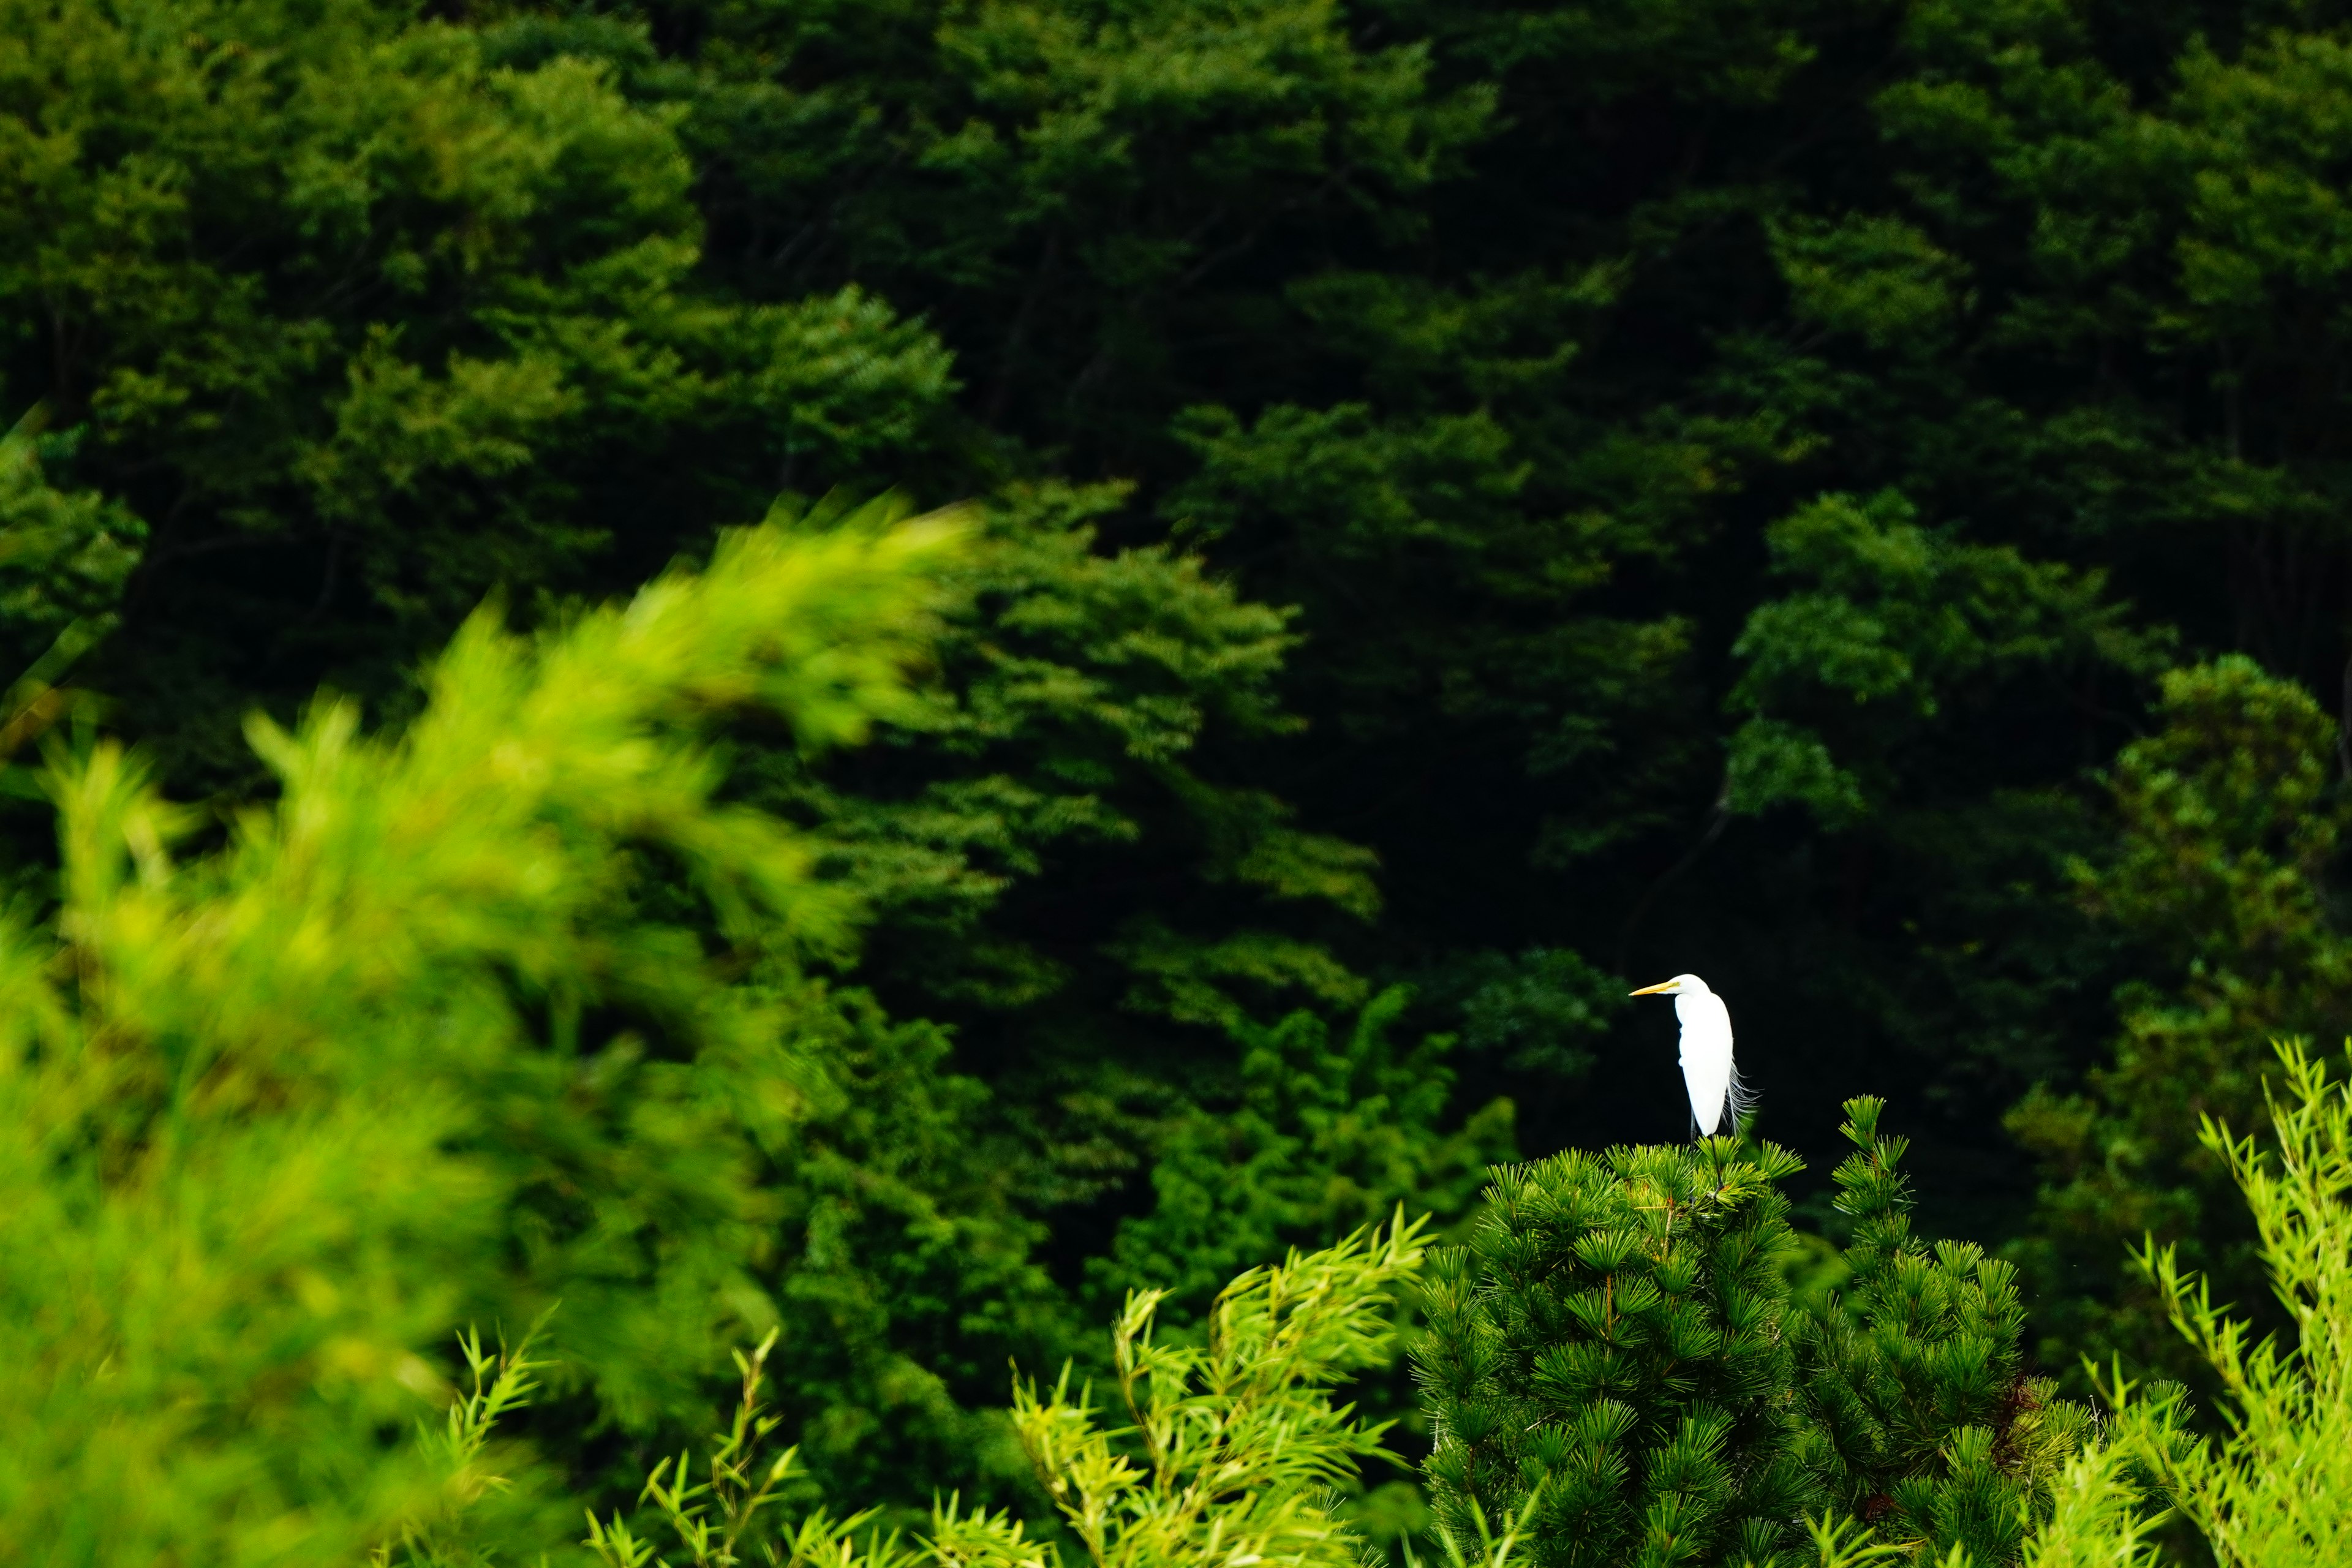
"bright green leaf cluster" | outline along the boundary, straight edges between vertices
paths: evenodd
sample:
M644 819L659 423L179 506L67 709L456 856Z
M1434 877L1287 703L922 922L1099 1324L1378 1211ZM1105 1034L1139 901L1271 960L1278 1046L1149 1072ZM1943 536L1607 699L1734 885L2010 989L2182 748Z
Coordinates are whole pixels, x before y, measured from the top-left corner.
M1411 997L1397 986L1371 999L1340 1039L1316 1014L1297 1011L1270 1027L1234 1020L1242 1053L1239 1102L1203 1105L1169 1129L1152 1170L1153 1206L1122 1222L1108 1256L1089 1261L1094 1288L1139 1289L1154 1281L1188 1314L1254 1258L1280 1254L1297 1237L1323 1235L1369 1223L1401 1204L1450 1220L1471 1207L1490 1167L1514 1152L1511 1104L1500 1100L1475 1110L1458 1129L1444 1125L1454 1098L1453 1040L1441 1035L1403 1049L1390 1038Z
M1861 501L1844 495L1823 495L1768 529L1774 574L1802 585L1752 610L1733 650L1745 666L1725 705L1746 719L1730 741L1725 805L1734 812L1757 813L1786 801L1805 805L1825 823L1841 826L1859 821L1886 785L1835 761L1829 736L1862 757L1881 757L1895 737L1936 715L1941 693L1977 677L2074 663L2143 671L2154 667L2163 645L2130 629L2120 606L2107 601L2103 575L2027 560L2012 548L1969 543L1954 531L1923 528L1912 502L1892 489Z
M623 1419L693 1405L718 1323L766 1315L747 1272L772 1221L745 1174L756 1138L790 1124L804 1081L789 1013L728 978L696 934L639 907L641 856L674 860L745 953L785 963L839 940L842 896L811 880L806 841L781 823L714 799L720 774L696 738L724 712L767 705L813 744L850 740L907 702L903 674L926 644L957 529L940 518L885 530L864 519L823 536L752 529L724 541L708 574L677 574L535 642L477 616L431 673L426 713L397 737L363 737L349 703L322 701L293 733L257 721L252 738L281 782L278 804L240 814L222 848L183 861L172 852L194 818L160 798L137 760L110 742L56 766L64 893L52 927L13 923L1 937L0 1294L23 1339L0 1378L0 1512L11 1553L91 1560L346 1560L430 1521L468 1473L465 1446L384 1447L441 1384L427 1353L468 1318L523 1322L561 1297L572 1325L559 1378Z

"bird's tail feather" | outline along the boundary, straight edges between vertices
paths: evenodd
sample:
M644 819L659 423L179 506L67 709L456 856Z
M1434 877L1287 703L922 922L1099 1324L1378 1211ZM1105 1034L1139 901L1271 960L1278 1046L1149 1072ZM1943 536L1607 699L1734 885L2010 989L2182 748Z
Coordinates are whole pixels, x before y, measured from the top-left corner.
M1735 1062L1731 1067L1726 1098L1717 1122L1717 1132L1738 1137L1742 1131L1742 1121L1753 1111L1759 1098L1740 1075ZM1695 1113L1690 1121L1690 1133L1695 1142L1709 1136L1701 1130Z
M1758 1096L1740 1075L1735 1061L1730 1067L1728 1083L1722 1117L1718 1123L1719 1130L1738 1138L1744 1132L1743 1123L1758 1104Z

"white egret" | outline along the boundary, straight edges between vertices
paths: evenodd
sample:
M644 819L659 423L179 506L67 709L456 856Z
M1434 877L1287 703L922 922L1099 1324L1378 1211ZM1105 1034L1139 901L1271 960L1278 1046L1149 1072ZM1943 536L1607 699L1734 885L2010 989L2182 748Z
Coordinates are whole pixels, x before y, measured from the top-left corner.
M1673 994L1680 1027L1680 1063L1698 1137L1712 1137L1727 1120L1736 1133L1738 1120L1752 1104L1734 1064L1732 1030L1727 1005L1697 975L1685 973L1629 994L1633 996Z

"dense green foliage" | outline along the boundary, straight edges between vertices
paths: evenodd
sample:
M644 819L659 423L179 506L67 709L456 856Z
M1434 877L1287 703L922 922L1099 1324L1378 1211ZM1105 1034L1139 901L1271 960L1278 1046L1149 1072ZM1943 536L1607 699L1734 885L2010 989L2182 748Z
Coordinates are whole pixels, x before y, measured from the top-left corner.
M2027 1374L2021 1341L2024 1314L2012 1268L1965 1242L1924 1243L1911 1235L1909 1185L1896 1168L1906 1142L1877 1131L1882 1105L1866 1098L1847 1101L1846 1136L1856 1148L1835 1172L1840 1210L1853 1222L1854 1239L1843 1255L1851 1273L1842 1297L1809 1302L1792 1323L1802 1416L1797 1453L1822 1483L1832 1505L1898 1541L1926 1541L1938 1556L1960 1546L1979 1563L2017 1562L2032 1527L2048 1515L2053 1478L2081 1446L2092 1422L2085 1407L2056 1398L2053 1381Z
M2088 1094L2063 1098L2037 1092L2011 1113L2011 1127L2063 1178L2045 1190L2033 1237L2017 1249L2042 1287L2052 1357L2085 1353L2101 1361L2120 1351L2151 1362L2168 1333L2163 1300L2114 1247L2115 1237L2157 1235L2242 1300L2260 1288L2257 1246L2224 1163L2203 1142L2207 1118L2255 1128L2267 1121L2263 1067L2245 1043L2299 1033L2340 1039L2348 1032L2352 951L2331 911L2326 879L2344 826L2336 726L2302 689L2236 657L2168 675L2155 713L2158 727L2118 755L2110 780L2122 832L2109 854L2072 868L2084 903L2111 924L2130 931L2158 965L2117 991L2122 1027L2112 1059L2089 1074ZM2197 1365L2174 1341L2170 1363L2192 1376Z
M762 709L785 721L805 756L921 710L908 674L932 655L969 534L952 515L902 521L877 506L817 529L776 521L721 535L706 574L673 569L623 606L583 612L532 640L477 614L427 673L425 706L394 737L363 735L351 703L322 698L292 732L257 716L247 736L280 784L208 851L177 850L198 825L113 741L51 750L62 867L54 914L0 932L10 1035L0 1042L0 1279L26 1342L0 1391L11 1440L0 1476L0 1534L12 1556L46 1561L370 1562L436 1567L573 1552L564 1493L587 1492L587 1551L609 1568L652 1568L665 1532L693 1568L1050 1568L1074 1552L1099 1568L1342 1568L1368 1560L1347 1500L1385 1435L1333 1401L1338 1386L1390 1361L1427 1218L1361 1228L1331 1248L1244 1270L1209 1300L1199 1336L1160 1337L1166 1289L1128 1292L1108 1363L1127 1421L1108 1427L1066 1363L1052 1391L1015 1382L1009 1426L1055 1524L945 1498L916 1540L820 1504L761 1394L804 1264L765 1289L793 1175L825 1166L806 1133L860 1095L866 1000L833 996L810 973L854 932L855 893L817 873L825 837L719 796L729 773L708 737L733 711ZM1430 1271L1421 1364L1437 1444L1425 1468L1452 1562L1844 1568L1922 1553L1950 1567L2138 1552L2144 1476L2228 1559L2250 1565L2333 1550L2341 1459L2320 1451L2347 1412L2337 1360L2352 1096L2290 1045L2284 1175L2209 1119L2201 1137L2247 1194L2299 1348L2256 1347L2153 1244L2139 1257L2178 1325L2220 1373L2239 1424L2225 1449L2186 1433L2178 1386L2138 1406L2117 1375L2108 1442L2079 1457L2087 1415L2021 1372L2013 1270L1962 1243L1921 1247L1877 1100L1849 1100L1844 1289L1790 1300L1786 1151L1730 1137L1503 1167L1471 1236ZM762 1327L731 1422L706 1451L656 1459L632 1508L583 1465L580 1443L689 1418L727 1341ZM1354 1101L1308 1080L1289 1155L1392 1151L1377 1094ZM492 1440L544 1381L591 1421L502 1451ZM457 1331L469 1386L450 1387L430 1357L465 1318L532 1321L512 1350ZM918 1435L866 1432L840 1457L915 1450L960 1417L949 1405ZM1379 1053L1376 1015L1342 1056L1304 1026L1287 1042L1346 1068ZM561 1358L531 1359L564 1304L579 1315ZM1251 1053L1258 1077L1289 1065L1278 1030ZM876 1306L898 1300L885 1246ZM1286 1185L1244 1163L1236 1187Z
M1818 1493L1796 1461L1792 1352L1775 1253L1787 1246L1786 1201L1770 1185L1800 1163L1769 1145L1750 1156L1727 1138L1685 1150L1662 1146L1563 1155L1500 1175L1469 1246L1433 1261L1429 1335L1418 1357L1438 1439L1426 1468L1441 1527L1458 1542L1475 1540L1480 1521L1527 1516L1527 1556L1546 1568L1773 1561Z
M607 1502L708 1419L730 1344L781 1331L761 1384L815 1489L912 1521L941 1488L986 1508L1042 1506L1004 1389L1006 1363L1112 1375L1092 1326L1151 1289L1168 1335L1200 1335L1226 1280L1403 1210L1464 1239L1490 1163L1670 1139L1682 1122L1666 1023L1621 1005L1627 984L1691 969L1728 998L1769 1132L1816 1173L1789 1178L1799 1244L1855 1266L1834 1321L1790 1305L1792 1367L1849 1329L1864 1357L1822 1497L1859 1516L1924 1462L1908 1334L2002 1346L1985 1366L2087 1386L2084 1353L2219 1386L2126 1247L2151 1236L2268 1329L2262 1247L2201 1120L2261 1131L2266 1039L2352 1030L2342 858L2352 700L2344 419L2352 9L2318 0L0 0L0 867L45 1042L98 1041L130 1081L29 1113L44 1158L131 1194L214 1051L332 1039L344 1088L472 1032L489 1042L352 1145L430 1149L358 1230L314 1233L292 1186L257 1224L288 1247L348 1247L399 1323L422 1283L514 1328L563 1297L536 1396L502 1426ZM494 686L607 622L593 612L764 517L763 550L817 540L893 485L841 538L962 502L961 543L868 625L900 673L824 715L790 697L581 710L577 754L634 723L696 731L663 816L619 784L452 813L445 859L385 815L383 910L437 909L431 876L536 876L504 843L553 811L569 868L406 971L393 957L290 1035L194 998L118 1028L130 982L55 988L144 949L76 922L187 848L152 931L213 933L314 765L396 771L446 707L493 764ZM1895 1210L1839 1210L1837 1106L1866 1091L1904 1108L1926 1237L1969 1236L2018 1276L1968 1252L1868 1237ZM227 1342L176 1348L223 1390L279 1386ZM1354 1395L1420 1448L1400 1372L1367 1368ZM497 1154L489 1186L433 1196L438 1158ZM703 804L793 865L684 832ZM445 1262L405 1254L407 1218L447 1208ZM862 588L808 623L855 642ZM1978 1384L1960 1427L2007 1430ZM100 1464L72 1443L10 1464ZM274 1077L217 1103L278 1106Z
M1897 1168L1904 1142L1878 1134L1879 1102L1854 1099L1845 1132L1857 1150L1837 1171L1841 1209L1854 1225L1844 1291L1791 1302L1783 1270L1794 1240L1777 1184L1801 1167L1787 1151L1717 1138L1689 1147L1617 1148L1599 1156L1571 1152L1500 1174L1468 1247L1440 1254L1430 1266L1430 1333L1417 1355L1438 1438L1425 1469L1441 1527L1460 1545L1474 1544L1483 1520L1523 1519L1523 1555L1545 1567L1790 1563L1804 1544L1801 1521L1827 1511L1857 1521L1882 1540L1989 1564L2018 1562L2031 1524L2048 1514L2050 1480L2083 1441L2090 1414L2021 1371L2020 1304L2012 1269L1969 1245L1924 1247L1909 1236L1910 1196Z

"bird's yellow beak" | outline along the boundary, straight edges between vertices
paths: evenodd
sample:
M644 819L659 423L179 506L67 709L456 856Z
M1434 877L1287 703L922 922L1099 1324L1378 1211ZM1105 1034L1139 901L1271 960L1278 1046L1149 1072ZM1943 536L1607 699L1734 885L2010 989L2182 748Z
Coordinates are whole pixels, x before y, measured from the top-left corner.
M1630 996L1673 994L1676 990L1677 981L1669 980L1629 993Z

